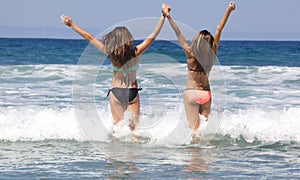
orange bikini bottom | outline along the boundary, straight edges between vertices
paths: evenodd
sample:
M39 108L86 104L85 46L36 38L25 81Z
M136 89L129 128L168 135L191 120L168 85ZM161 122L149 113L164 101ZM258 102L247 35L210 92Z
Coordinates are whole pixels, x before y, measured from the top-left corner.
M197 90L197 96L192 100L196 103L202 105L208 103L211 98L211 91L201 90Z

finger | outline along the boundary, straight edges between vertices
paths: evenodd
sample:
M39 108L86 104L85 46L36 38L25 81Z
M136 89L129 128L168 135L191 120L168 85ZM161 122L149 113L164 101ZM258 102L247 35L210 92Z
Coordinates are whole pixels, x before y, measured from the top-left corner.
M67 16L63 16L64 19L69 19L71 18Z

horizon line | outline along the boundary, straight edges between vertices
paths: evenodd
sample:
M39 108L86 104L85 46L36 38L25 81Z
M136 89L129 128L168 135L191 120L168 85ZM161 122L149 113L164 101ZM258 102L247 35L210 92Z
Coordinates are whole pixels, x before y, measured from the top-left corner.
M84 38L68 37L64 37L60 36L56 37L52 36L47 37L33 36L25 36L27 37L19 36L0 36L0 39L44 39L61 40L81 40L85 41L85 39ZM244 38L246 39L240 38L233 38L231 39L227 38L225 39L221 39L221 41L292 41L296 42L300 41L300 39L269 39L249 38L250 39ZM176 39L167 39L169 40L157 38L154 40L165 41L179 41ZM142 39L134 39L137 40L144 40Z

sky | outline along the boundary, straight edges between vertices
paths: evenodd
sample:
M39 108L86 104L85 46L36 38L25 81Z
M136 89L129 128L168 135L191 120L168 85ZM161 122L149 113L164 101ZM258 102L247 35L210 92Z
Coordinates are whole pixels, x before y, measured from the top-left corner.
M85 1L79 0L0 0L0 37L45 38L82 38L61 23L59 18L61 14L69 15L76 24L95 35L99 34L104 30L122 22L138 18L153 17L157 18L161 16L161 3L166 2L172 7L171 14L174 20L186 25L196 31L204 29L214 32L223 15L230 1L228 0L164 0L166 1L157 0L89 0ZM236 10L231 14L223 32L221 39L226 40L300 40L300 0L236 0Z

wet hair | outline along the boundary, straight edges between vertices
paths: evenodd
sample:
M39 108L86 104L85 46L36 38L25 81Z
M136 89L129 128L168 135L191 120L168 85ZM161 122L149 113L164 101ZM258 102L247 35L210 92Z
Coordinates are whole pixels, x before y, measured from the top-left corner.
M131 66L131 63L129 63L130 60L136 56L135 53L135 48L133 48L133 37L129 31L126 27L116 27L115 29L111 31L107 34L102 37L102 40L104 44L108 57L111 61L113 65L119 68L120 68L126 64L126 66L127 66ZM127 61L128 63L128 65L127 65Z
M194 55L194 57L197 61L196 60L197 65L197 69L200 69L205 73L210 71L213 65L215 58L216 45L214 42L214 38L211 34L211 33L206 30L203 30L198 33L195 36L192 40L190 44L191 51Z

